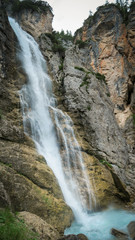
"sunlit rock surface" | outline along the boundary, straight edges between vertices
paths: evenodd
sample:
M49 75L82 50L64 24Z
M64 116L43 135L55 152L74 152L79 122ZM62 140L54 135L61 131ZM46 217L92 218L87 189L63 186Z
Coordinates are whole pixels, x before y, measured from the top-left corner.
M12 5L13 5L15 1L11 2L13 1L9 0L9 4L7 6L8 15L13 16L11 17L15 18L22 28L23 29L29 33L37 40L38 37L43 33L52 33L52 25L53 15L51 6L46 2L42 1L41 1L42 6L40 7L36 7L36 6L31 9L30 7L28 8L23 7L21 10L21 8L17 11L13 12L12 9ZM27 4L26 5L27 7ZM43 6L45 7L42 7Z
M19 219L23 220L28 227L33 231L37 233L40 239L47 240L55 240L59 238L59 234L56 230L56 229L52 227L52 226L48 224L41 218L34 214L24 211L23 212L19 212L18 216L19 218Z
M119 153L112 161L116 161L116 165L119 166L121 160L125 166L124 167L125 182L129 191L134 195L135 189L134 175L135 171L134 165L135 157L135 129L134 116L135 80L134 72L135 66L134 43L135 15L135 10L133 6L131 9L128 18L128 22L125 24L119 10L114 6L108 6L99 8L93 18L89 18L84 22L84 26L76 32L76 40L80 39L87 42L85 49L85 51L80 49L80 52L85 52L81 65L89 69L91 68L97 72L105 75L107 84L110 94L110 99L112 103L112 110L115 116L117 127L121 133L117 134L118 148L113 144L115 151L112 149L108 150L110 154L115 154L116 148ZM106 114L106 110L103 110L99 119L102 127L102 122L105 128ZM120 159L119 157L122 147L125 153L125 157ZM102 141L99 141L103 146L104 138L104 134ZM94 135L99 135L99 128ZM101 119L102 113L104 117L103 122ZM107 143L105 153L109 147ZM110 120L109 121L109 125L113 126ZM114 128L110 130L113 134ZM114 140L116 135L112 134ZM97 87L96 91L102 88ZM123 140L119 140L121 135ZM106 134L110 138L109 133ZM96 129L95 125L94 129ZM103 89L102 94L103 96Z

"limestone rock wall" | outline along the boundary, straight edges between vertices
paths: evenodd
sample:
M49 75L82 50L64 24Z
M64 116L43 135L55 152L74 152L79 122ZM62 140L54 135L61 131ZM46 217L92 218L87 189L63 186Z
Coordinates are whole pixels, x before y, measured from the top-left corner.
M92 19L87 20L82 29L82 32L77 34L77 38L81 38L83 41L86 40L88 41L89 49L89 64L94 70L99 72L105 75L108 86L110 91L111 99L115 106L114 111L116 115L117 120L120 126L124 125L126 120L130 115L133 110L133 103L134 99L133 95L134 89L134 42L134 8L132 8L130 12L129 17L128 25L124 25L121 13L115 6L110 6L103 7L98 10ZM123 113L121 118L121 112Z
M30 34L36 39L42 34L40 33L52 33L52 25L53 15L49 10L46 14L42 13L39 13L35 11L25 9L25 10L22 11L15 15L16 20L17 20L22 28Z
M106 160L112 165L114 170L117 175L125 184L128 191L130 192L131 196L135 195L134 173L135 145L134 107L134 25L134 8L130 10L128 25L124 25L121 13L115 6L108 6L99 9L90 22L87 19L82 29L77 31L76 40L88 41L84 48L78 48L77 45L70 46L66 51L62 71L58 70L61 64L61 60L59 54L54 54L52 50L51 40L44 36L40 36L39 42L42 51L48 63L49 71L53 79L59 107L68 112L75 124L77 131L81 137L80 143L82 150L97 157L101 160ZM106 79L106 84L98 79L91 73L92 71L104 74ZM81 67L83 71L79 70Z
M4 1L0 0L0 207L9 207L13 211L25 211L34 214L34 219L36 215L42 218L46 223L46 228L51 225L58 231L56 235L63 232L66 226L69 226L73 217L70 208L65 203L56 179L51 170L46 164L45 159L36 152L34 144L24 133L22 117L20 105L19 92L20 88L27 80L27 79L16 57L16 49L17 43L16 38L10 26L4 6ZM54 239L54 237L49 237L49 239Z
M18 3L14 1L16 0L8 0L5 4L8 15L16 19L16 20L20 25L22 28L30 34L37 40L38 37L43 33L52 33L52 25L53 15L51 6L46 2L42 1L41 2L39 5L37 2L37 5L31 4L31 8L26 5L18 8L18 10L14 10L14 6L18 5L16 4Z
M124 137L126 141L126 148L120 139L118 140L120 145L124 147L126 152L127 159L127 164L124 169L125 181L130 192L134 193L135 189L134 174L135 170L134 166L135 156L135 131L134 114L135 84L135 48L134 43L135 21L135 7L131 8L129 13L128 20L128 24L124 24L122 16L119 10L114 6L108 6L100 7L92 19L91 17L86 20L82 29L77 31L76 40L80 39L87 42L88 49L87 64L87 68L91 67L95 71L105 75L107 84L110 94L110 98L113 105L112 105L116 120L120 128L120 131ZM120 149L118 145L118 150L120 154Z
M53 80L54 89L57 99L58 107L69 114L73 120L76 137L81 147L83 158L88 170L88 174L91 181L96 196L97 206L100 207L104 207L111 203L122 204L121 198L123 202L129 201L129 194L124 190L125 188L120 179L124 182L125 178L124 170L128 160L127 146L123 134L118 125L113 112L113 105L110 99L108 87L103 81L96 78L88 69L88 48L80 49L77 46L73 45L66 50L63 65L63 70L59 70L59 66L61 65L61 59L59 53L54 54L53 52L51 40L45 35L41 35L39 39L40 47L45 58L47 60L49 72ZM116 172L119 177L118 182L114 180ZM64 132L68 134L68 130L66 130L66 126L64 124ZM115 171L114 175L111 173ZM62 147L60 141L60 146Z

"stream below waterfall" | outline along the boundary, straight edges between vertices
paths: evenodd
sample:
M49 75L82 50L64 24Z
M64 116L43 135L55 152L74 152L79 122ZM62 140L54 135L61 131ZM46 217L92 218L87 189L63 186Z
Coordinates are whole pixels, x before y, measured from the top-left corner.
M135 214L123 210L119 210L111 208L105 211L97 212L92 212L96 207L96 201L92 187L87 175L85 169L79 145L75 137L74 132L72 127L73 123L69 116L56 107L56 99L52 92L52 83L47 73L46 63L39 49L38 45L33 38L33 37L21 29L17 22L13 19L9 18L10 23L17 37L19 43L19 47L17 55L22 64L22 66L27 75L27 82L20 91L20 96L23 118L24 129L25 133L31 137L35 143L35 145L39 154L43 155L47 163L54 173L61 188L65 201L70 207L74 213L75 219L71 227L65 230L65 234L74 234L83 233L91 240L110 240L114 238L110 234L110 229L115 228L126 231L126 227L130 221L135 220ZM63 155L61 155L61 150L58 141L63 148ZM64 133L66 128L67 135Z
M128 211L112 208L114 207L111 207L106 210L98 212L95 212L87 215L85 220L83 221L85 222L74 221L71 226L71 227L66 229L64 234L66 235L71 234L77 234L82 233L86 235L90 240L111 240L116 239L115 237L111 235L111 229L114 228L125 232L128 233L127 229L127 225L132 221L135 221L135 213L133 213Z

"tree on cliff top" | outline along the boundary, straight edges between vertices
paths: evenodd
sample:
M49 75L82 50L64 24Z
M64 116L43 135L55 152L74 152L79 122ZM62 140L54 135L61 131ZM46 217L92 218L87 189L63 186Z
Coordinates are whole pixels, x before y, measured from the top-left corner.
M41 1L31 0L25 0L21 1L17 0L5 0L6 4L12 4L12 9L13 13L19 12L25 9L29 9L34 11L47 13L49 10L52 14L52 8L48 3L48 2L43 1L39 0Z

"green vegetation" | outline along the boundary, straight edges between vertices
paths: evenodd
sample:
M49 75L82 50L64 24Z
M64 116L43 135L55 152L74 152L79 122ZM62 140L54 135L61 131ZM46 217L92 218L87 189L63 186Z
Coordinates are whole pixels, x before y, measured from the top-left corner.
M78 45L79 49L82 48L86 47L88 44L88 42L86 41L78 40L74 43L77 45Z
M61 44L61 43L56 44L58 43L54 43L52 49L54 53L58 53L57 52L61 55L60 56L64 58L65 56L65 49Z
M129 5L128 0L123 1L125 0L116 0L116 6L119 10L123 18L123 21L126 25L128 23L128 19Z
M52 49L54 53L58 53L57 52L59 53L61 58L64 58L65 56L65 49L62 44L62 42L57 33L58 32L53 31L51 35L51 33L46 33L46 36L50 38L53 44L53 45Z
M62 59L61 64L59 68L59 70L63 70L63 60L65 56L65 48L63 46L63 41L69 42L68 41L74 42L73 41L73 37L71 33L72 32L67 31L65 34L63 30L61 32L53 31L51 35L51 33L48 33L44 34L48 37L49 37L53 44L52 49L54 53L57 53L57 51Z
M64 41L69 41L73 42L73 37L71 31L69 31L67 30L65 34L64 30L61 30L61 32L55 31L55 35L57 39Z
M59 71L63 71L63 61L61 61L61 65L59 67Z
M96 76L97 79L103 81L105 83L106 83L105 78L105 76L104 75L99 73L100 72L94 73L92 71L92 74Z
M99 160L102 164L107 166L111 168L112 168L111 164L109 163L104 159L102 159L100 158Z
M91 109L91 106L89 106L91 105L87 106L87 108L90 112Z
M106 94L109 98L111 96L109 92Z
M98 80L103 81L106 85L105 76L97 72L97 73L94 72L90 70L88 71L81 67L77 66L75 66L75 70L76 69L85 73L86 73L83 79L81 84L80 85L81 88L82 86L86 85L86 90L88 94L88 86L89 82L87 80L91 77L87 74L91 73L89 74L95 75Z
M89 81L86 81L90 78L89 73L90 73L92 72L88 71L81 67L77 66L75 66L75 70L76 69L85 73L85 75L83 79L81 85L80 83L80 87L87 85L86 86L86 92L89 93L88 90Z
M75 65L75 69L79 70L83 72L86 72L84 68L76 66Z
M103 5L98 7L96 13L95 11L94 16L90 10L89 13L90 13L88 18L84 21L83 25L84 25L88 27L90 26L97 13L98 10L103 9L107 7L109 7L114 6L118 8L122 16L124 24L128 24L128 20L129 10L131 10L134 6L135 8L135 0L132 0L131 3L132 4L129 4L129 0L116 0L116 2L114 3L109 3L108 0L105 1L107 2ZM82 36L83 28L84 27L79 28L75 33L75 38L79 33L80 35L81 36ZM83 47L87 46L85 45L83 46L82 40L77 40L78 42L79 45L80 43L80 48Z
M80 87L81 87L85 85L86 85L86 92L89 93L88 90L88 86L90 82L88 81L87 81L90 77L87 75L90 73L86 73L81 84L80 83Z
M107 1L106 0L106 4L97 8L97 10L99 10L106 7L107 6L114 6L118 8L123 18L123 21L126 25L128 22L128 18L129 10L131 7L131 6L134 2L133 0L130 6L129 3L129 1L127 0L116 0L116 3L110 3Z
M51 7L48 3L43 1L29 0L24 0L20 2L19 0L13 0L12 6L12 10L14 14L15 13L25 9L30 9L34 11L47 13L48 11L52 12L52 8ZM6 0L7 3L10 1Z
M37 234L36 234L28 229L24 223L24 221L23 220L19 220L7 209L1 209L0 212L0 240L16 240L37 240L38 238Z
M52 34L48 33L45 34L50 38L53 43L58 41L62 42L60 41L67 41L65 42L69 41L72 41L73 43L73 37L71 32L67 31L66 33L62 30L61 32L55 31L52 32Z

